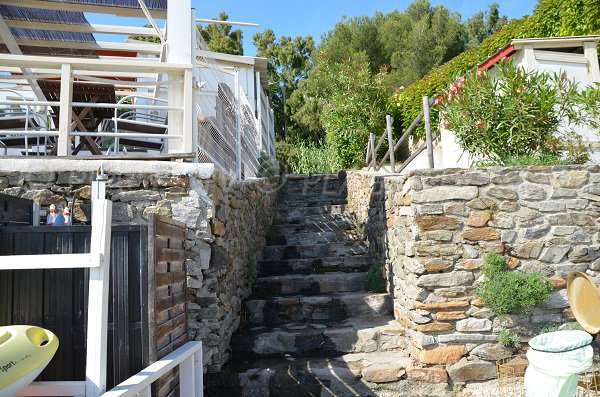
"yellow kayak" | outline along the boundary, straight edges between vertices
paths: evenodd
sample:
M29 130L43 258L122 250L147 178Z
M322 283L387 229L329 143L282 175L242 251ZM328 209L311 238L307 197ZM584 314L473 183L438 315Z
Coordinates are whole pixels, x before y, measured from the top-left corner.
M13 397L28 385L40 374L50 361L56 352L59 344L58 339L52 332L38 327L20 325L0 327L0 397Z

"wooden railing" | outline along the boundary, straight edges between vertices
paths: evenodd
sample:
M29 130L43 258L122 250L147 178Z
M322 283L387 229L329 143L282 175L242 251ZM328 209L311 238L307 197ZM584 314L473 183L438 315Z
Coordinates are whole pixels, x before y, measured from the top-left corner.
M438 138L437 134L432 136L430 116L430 108L434 103L434 99L423 96L423 109L397 141L394 141L392 127L393 119L390 115L386 116L386 129L379 138L375 145L376 137L374 133L370 133L365 159L368 170L372 169L378 171L384 167L386 161L389 159L391 173L400 173L421 153L426 149L428 153L428 164L429 168L434 168L433 141ZM396 158L395 154L422 120L424 119L426 135L426 141L418 148L396 169ZM386 138L388 142L388 149L383 158L378 162L377 155Z

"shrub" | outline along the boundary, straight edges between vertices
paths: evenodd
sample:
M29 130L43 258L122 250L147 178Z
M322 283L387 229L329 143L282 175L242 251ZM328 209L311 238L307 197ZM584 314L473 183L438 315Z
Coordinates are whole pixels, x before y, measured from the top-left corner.
M521 314L528 313L532 307L546 302L549 298L552 290L552 286L546 277L540 273L525 273L514 271L509 271L504 260L498 253L491 252L486 255L482 269L486 279L479 284L476 290L477 296L485 301L486 305L497 315L501 316L509 314Z
M498 343L503 346L516 349L520 347L520 339L517 333L511 330L506 328L502 328L499 333L499 338Z
M367 276L367 290L371 292L378 293L382 293L386 291L385 281L382 273L381 266L373 264L369 269Z
M342 168L340 164L336 153L333 148L327 145L321 147L315 146L307 146L303 144L300 144L296 147L297 153L295 161L291 164L290 169L292 173L303 174L337 173Z
M477 157L501 164L506 159L522 156L549 155L557 156L567 150L561 142L571 142L569 133L559 132L561 128L573 123L582 122L585 118L582 111L576 83L566 78L565 74L552 73L528 72L516 67L512 62L498 64L492 73L484 72L472 73L454 83L440 108L444 115L444 126L453 131L460 146Z
M442 65L434 69L421 79L405 89L399 92L393 97L392 104L397 110L397 119L401 124L403 128L407 128L422 110L422 97L426 95L432 97L444 92L449 84L457 78L475 67L498 50L508 44L512 39L534 37L544 37L595 34L600 33L600 8L597 0L539 0L532 15L513 20L500 30L483 41L481 45L468 50ZM424 138L424 130L421 123L420 128L416 129L413 136L420 138ZM432 111L432 125L437 125L438 117L437 111Z

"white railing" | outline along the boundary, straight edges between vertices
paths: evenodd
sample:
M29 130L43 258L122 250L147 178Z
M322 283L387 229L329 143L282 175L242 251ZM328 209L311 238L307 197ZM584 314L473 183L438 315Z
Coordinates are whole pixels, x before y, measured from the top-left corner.
M121 383L102 395L102 397L151 397L151 384L170 371L175 368L179 367L179 380L180 396L203 397L203 372L202 349L202 342L196 341L194 342L189 342L163 358L147 367L139 373Z
M132 89L154 87L154 91L147 94L147 101L162 101L152 96L162 88L184 92L188 86L191 92L192 82L191 65L170 64L156 60L139 60L134 58L129 61L103 59L101 62L85 59L13 55L3 55L0 64L0 70L12 72L28 66L33 72L28 76L0 75L0 80L22 88L28 83L27 79L60 77L60 95L58 100L0 100L0 105L13 106L54 108L57 112L58 123L51 128L42 128L35 131L23 130L0 130L0 136L54 137L55 153L60 156L71 156L71 140L78 144L82 137L90 137L94 139L125 137L139 139L157 139L168 141L168 153L193 153L192 132L184 129L189 123L184 120L191 115L191 95L183 95L183 104L171 104L164 100L164 104L134 104L98 102L78 102L73 100L73 81L86 81L92 86L96 84L105 84L115 88L115 97L131 95ZM115 115L118 110L144 111L148 114L153 112L168 113L169 126L168 133L160 136L150 133L133 133L120 131L116 128L111 130L79 131L75 130L80 124L74 119L59 116L72 113L73 107L94 109L92 108L114 109ZM107 73L129 79L136 81L122 81L102 75ZM169 76L153 82L147 81L148 75Z

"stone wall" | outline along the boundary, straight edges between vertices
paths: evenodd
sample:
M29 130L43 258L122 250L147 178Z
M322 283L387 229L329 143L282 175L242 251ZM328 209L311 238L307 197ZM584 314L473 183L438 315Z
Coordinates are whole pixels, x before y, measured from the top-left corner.
M348 173L349 209L364 226L364 232L375 254L385 266L390 290L394 297L396 319L406 326L410 353L424 365L445 368L454 383L491 379L496 376L494 361L515 353L496 344L500 328L511 328L519 334L523 343L549 325L563 326L574 321L566 296L566 278L571 271L584 271L600 282L600 237L599 232L600 166L575 166L571 167L535 167L416 171L405 175L381 176L359 171ZM492 250L502 253L513 271L539 271L548 276L554 288L550 300L527 315L514 315L498 319L475 295L475 289L482 276L480 269L485 253Z
M113 201L113 223L146 224L153 213L186 223L188 230L186 251L189 333L191 338L204 341L204 362L209 371L218 371L229 358L229 344L232 333L239 327L242 318L241 301L250 294L255 275L255 266L265 244L265 237L273 215L276 199L275 184L263 179L240 182L233 180L208 164L115 160L102 162L109 177L107 184L107 197ZM0 192L41 202L42 210L55 203L61 209L67 204L72 207L74 223L90 221L90 185L101 162L93 160L22 159L16 160L0 160Z

